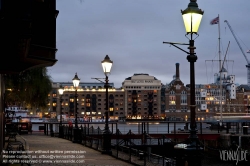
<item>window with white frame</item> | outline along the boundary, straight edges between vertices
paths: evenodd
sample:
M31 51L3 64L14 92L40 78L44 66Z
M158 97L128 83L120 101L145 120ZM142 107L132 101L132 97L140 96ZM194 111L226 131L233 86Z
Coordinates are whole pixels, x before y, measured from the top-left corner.
M181 104L187 104L187 92L186 91L182 91L181 94Z

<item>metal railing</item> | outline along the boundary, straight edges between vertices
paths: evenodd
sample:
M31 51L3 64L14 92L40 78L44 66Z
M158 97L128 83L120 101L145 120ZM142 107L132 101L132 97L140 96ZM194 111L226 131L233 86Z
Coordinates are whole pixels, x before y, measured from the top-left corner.
M160 138L155 138L145 131L140 131L140 134L135 134L130 131L126 134L122 134L118 128L117 130L117 125L112 125L111 130L112 136L111 138L112 156L116 158L127 162L136 165L144 165L151 166L149 165L160 166L177 166L177 161L173 153L173 146L179 142L174 142L170 139L163 136ZM103 131L99 127L95 128L90 123L86 124L82 124L79 128L81 135L81 140L80 144L87 147L100 151L102 150L103 141L102 138ZM244 133L242 128L238 127L237 128L238 124L230 123L231 124L225 123L226 128L223 130L212 130L211 133L215 133L220 132L221 134L234 133ZM69 140L73 141L74 135L73 128L66 124L63 124L63 138ZM204 159L202 162L204 166L208 163L221 163L219 164L225 166L229 164L218 160L218 155L216 159L209 156L203 155ZM44 132L46 135L57 136L56 132L53 132L53 125L56 124L46 123ZM208 154L209 147L209 145L203 145L206 150L204 153ZM178 134L178 130L175 129L171 134ZM158 153L157 148L162 151L165 153ZM201 128L198 133L204 133ZM138 135L135 139L134 135ZM216 149L218 153L218 149Z

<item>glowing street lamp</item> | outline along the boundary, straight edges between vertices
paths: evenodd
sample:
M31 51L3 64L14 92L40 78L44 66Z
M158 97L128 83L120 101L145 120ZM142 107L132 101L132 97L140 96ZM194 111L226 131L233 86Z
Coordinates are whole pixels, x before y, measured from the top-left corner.
M198 3L197 5L196 0L190 0L190 2L188 6L188 8L183 11L181 10L182 15L185 27L187 34L191 33L190 34L192 35L193 33L197 34L200 24L204 11L198 8Z
M59 106L60 112L60 117L59 132L59 137L62 138L64 137L63 134L62 117L62 97L64 90L60 84L60 88L58 90L60 98L60 108Z
M103 68L103 71L106 77L105 78L106 97L106 101L105 122L105 126L103 134L103 148L102 153L109 154L111 154L112 153L111 148L111 134L109 130L108 121L108 90L109 86L108 79L108 73L109 75L112 67L113 61L112 62L107 54L105 58L101 63Z
M80 80L77 75L77 72L72 80L73 84L73 85L75 89L75 93L74 106L75 110L74 108L75 118L75 126L73 132L74 130L74 138L73 142L75 143L79 143L80 141L80 131L78 127L77 116L77 91L80 81Z
M197 137L196 121L195 119L196 115L195 108L196 110L195 93L195 70L194 63L196 62L197 58L195 51L193 51L197 48L194 46L193 34L197 35L202 17L204 12L200 9L198 7L198 3L197 5L196 0L190 0L190 3L189 3L187 8L183 11L181 11L185 27L186 32L186 36L190 34L190 37L189 44L182 43L164 42L162 43L167 43L172 45L188 54L187 59L189 63L190 61L190 133L189 137L185 146L176 145L175 148L176 150L180 150L180 154L184 153L187 157L188 165L193 165L197 166L200 165L201 159L200 154L203 149L201 147L199 143L198 136ZM188 45L189 52L184 50L176 45Z

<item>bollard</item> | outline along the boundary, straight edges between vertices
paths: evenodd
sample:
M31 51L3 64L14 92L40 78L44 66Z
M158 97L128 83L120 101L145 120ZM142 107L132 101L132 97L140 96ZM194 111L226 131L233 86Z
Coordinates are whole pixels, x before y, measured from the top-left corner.
M143 160L144 158L144 153L140 152L142 153L139 153L139 160Z

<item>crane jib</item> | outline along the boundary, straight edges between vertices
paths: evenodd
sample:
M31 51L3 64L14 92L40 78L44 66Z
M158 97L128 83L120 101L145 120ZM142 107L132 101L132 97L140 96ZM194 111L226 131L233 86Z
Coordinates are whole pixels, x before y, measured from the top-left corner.
M227 20L223 21L226 23L227 23L228 26L236 41L241 51L247 62L247 65L246 66L248 71L246 72L248 72L247 77L247 84L250 85L250 62L247 57L240 44L232 28ZM246 52L250 52L249 50Z

